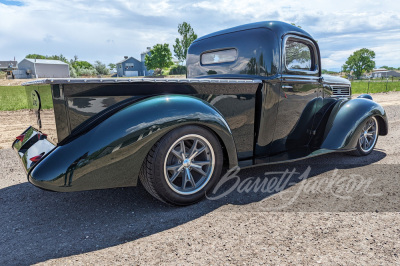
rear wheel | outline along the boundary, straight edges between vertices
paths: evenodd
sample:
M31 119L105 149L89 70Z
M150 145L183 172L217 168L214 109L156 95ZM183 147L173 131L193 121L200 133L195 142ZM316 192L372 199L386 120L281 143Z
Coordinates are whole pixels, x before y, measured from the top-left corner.
M361 156L365 156L371 153L373 150L376 144L378 137L378 123L375 117L371 117L365 121L362 130L362 131L359 138L357 143L356 150L351 153L352 155Z
M221 172L223 160L223 155L221 146L217 138L213 133L206 129L198 126L186 126L172 131L155 144L147 156L143 164L140 175L140 179L147 191L156 198L167 203L177 205L188 205L196 202L202 199L207 191L211 190L217 182Z

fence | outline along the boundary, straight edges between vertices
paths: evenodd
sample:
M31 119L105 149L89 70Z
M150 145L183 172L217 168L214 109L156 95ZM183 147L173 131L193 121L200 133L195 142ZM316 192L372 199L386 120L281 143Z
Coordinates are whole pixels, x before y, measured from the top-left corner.
M398 78L390 78L386 79L386 77L384 80L380 79L366 80L362 80L356 81L354 80L351 82L352 86L352 93L354 94L365 93L376 93L381 92L396 91L400 91L400 79Z

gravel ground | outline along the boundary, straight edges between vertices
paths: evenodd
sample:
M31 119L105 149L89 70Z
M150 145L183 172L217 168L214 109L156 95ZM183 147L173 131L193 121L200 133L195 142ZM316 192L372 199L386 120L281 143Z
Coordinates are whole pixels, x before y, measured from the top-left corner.
M3 132L16 120L2 118L5 113L0 113L2 132L0 142L4 144L0 152L0 240L0 265L19 264L38 264L55 265L78 264L300 264L346 264L355 265L400 264L400 184L399 179L400 93L376 94L373 98L384 105L390 121L390 135L379 138L376 149L370 156L361 158L336 153L289 164L256 167L241 170L215 194L195 205L183 208L167 206L155 200L140 187L69 193L54 193L41 190L27 183L26 176L13 151L9 147L17 129L13 128L11 133ZM257 191L249 184L258 178L262 181L267 176L276 178L278 184L270 177L267 189ZM290 172L285 176L281 173L286 170ZM235 188L236 181L241 184Z

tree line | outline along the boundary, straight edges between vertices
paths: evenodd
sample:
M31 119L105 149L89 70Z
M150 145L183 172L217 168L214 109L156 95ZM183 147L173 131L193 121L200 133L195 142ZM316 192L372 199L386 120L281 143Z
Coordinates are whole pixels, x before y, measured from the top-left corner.
M169 74L186 74L186 66L182 65L186 58L188 49L192 42L197 39L197 35L189 23L184 22L178 25L178 33L180 34L180 38L176 38L173 48L175 57L178 59L180 64L174 65L172 58L172 53L167 43L154 45L146 55L145 58L145 64L148 70L154 70L155 75L161 75L163 70L171 67ZM69 60L61 54L59 55L52 55L28 54L25 58L36 59L40 59L59 60L68 64L69 66L71 77L86 76L106 75L110 74L110 70L116 69L116 65L113 63L109 63L107 69L106 65L99 61L95 61L93 65L87 61L79 60L76 54L74 58Z

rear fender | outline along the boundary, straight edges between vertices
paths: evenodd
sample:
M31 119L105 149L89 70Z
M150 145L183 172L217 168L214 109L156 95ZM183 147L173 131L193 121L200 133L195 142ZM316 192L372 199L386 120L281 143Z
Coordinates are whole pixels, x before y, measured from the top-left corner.
M323 143L322 141L321 149L334 150L351 150L355 148L365 120L373 116L377 117L379 125L379 135L386 135L388 131L388 124L385 109L377 103L366 98L355 98L357 99L339 101L334 107L329 118L325 129Z
M195 97L178 95L164 95L144 99L129 106L119 111L86 133L63 145L59 146L50 154L46 157L30 172L29 177L30 182L45 189L59 191L75 191L136 185L139 172L144 159L152 147L160 138L173 129L184 125L195 124L209 128L219 137L227 151L230 167L237 165L237 157L236 148L230 128L220 113L207 103Z

